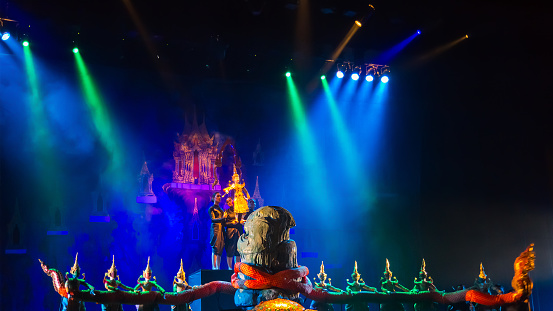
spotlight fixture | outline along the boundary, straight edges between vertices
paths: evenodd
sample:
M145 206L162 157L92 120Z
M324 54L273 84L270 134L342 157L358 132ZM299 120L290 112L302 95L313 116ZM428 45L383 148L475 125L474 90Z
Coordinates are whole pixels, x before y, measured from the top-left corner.
M320 78L322 79L320 80L325 80L326 78L325 74L324 76L323 74Z
M389 79L389 77L388 75L390 71L389 66L385 66L381 68L381 72L380 74L381 76L380 81L384 83L388 83Z
M16 30L19 24L18 21L10 19L4 18L0 18L0 36L3 41L5 41L9 39L12 35L10 34L14 33L16 36Z
M417 30L417 34L420 35L421 33L421 31L419 30Z
M22 44L24 47L28 47L29 45L29 41L26 41L26 40L22 42Z
M362 68L359 66L355 66L352 71L351 78L352 80L357 81L359 79L362 72Z
M287 71L289 72L286 72L285 76L287 77L291 77L291 72Z
M366 73L365 80L368 82L373 82L376 77L380 77L380 81L386 83L390 80L389 79L388 73L390 72L390 67L386 65L374 64L365 64L365 75Z
M79 49L76 47L75 46L72 50L73 53L75 54L79 53Z
M338 63L337 66L337 71L336 76L341 79L342 78L346 75L346 74L351 72L351 63L347 62L342 62L344 63Z

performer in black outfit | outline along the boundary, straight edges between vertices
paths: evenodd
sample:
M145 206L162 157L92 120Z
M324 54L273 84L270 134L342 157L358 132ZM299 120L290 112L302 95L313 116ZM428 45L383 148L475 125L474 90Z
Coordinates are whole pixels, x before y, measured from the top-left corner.
M243 223L247 220L243 219L240 223L235 216L234 208L233 199L229 197L226 202L229 207L225 212L226 214L226 219L224 223L226 233L225 236L225 248L227 259L228 269L233 271L233 256L236 262L240 262L240 255L237 249L237 243L240 236L243 232Z
M223 251L224 245L224 237L223 224L226 218L226 214L219 205L221 200L221 195L219 192L215 192L212 197L213 204L208 210L212 224L211 223L210 236L210 244L212 248L212 270L220 270L221 256Z

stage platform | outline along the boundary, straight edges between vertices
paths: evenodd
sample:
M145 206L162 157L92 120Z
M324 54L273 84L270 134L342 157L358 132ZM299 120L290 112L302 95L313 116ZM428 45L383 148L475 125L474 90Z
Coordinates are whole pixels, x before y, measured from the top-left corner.
M191 305L192 310L197 311L220 311L243 310L235 306L233 295L218 293L212 296L192 302ZM231 270L198 270L189 276L188 280L189 286L199 286L214 281L225 281L230 282L233 271Z

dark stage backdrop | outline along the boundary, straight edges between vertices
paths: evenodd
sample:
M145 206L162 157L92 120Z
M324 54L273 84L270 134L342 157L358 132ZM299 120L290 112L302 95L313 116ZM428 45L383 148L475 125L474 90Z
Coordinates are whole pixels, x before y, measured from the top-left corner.
M251 194L258 176L265 205L280 205L290 210L298 223L291 236L298 244L299 263L308 266L314 278L322 261L335 286L344 288L357 259L362 277L369 285L377 286L387 257L395 276L409 289L423 259L438 288L449 291L456 284L472 285L482 261L489 276L509 288L514 258L531 242L536 243L535 293L532 303L546 311L551 290L551 230L550 173L551 154L550 131L541 104L518 109L511 103L524 100L527 96L506 88L492 92L506 92L490 106L478 91L478 82L462 80L473 67L467 60L447 69L449 83L444 83L444 62L433 65L433 70L412 68L395 76L382 118L378 150L362 164L359 175L371 168L371 200L360 199L367 190L347 178L330 116L315 103L320 90L312 92L299 85L321 161L315 171L304 168L284 78L264 80L226 80L183 75L170 77L171 84L156 72L88 65L109 117L105 119L116 135L105 137L98 133L106 124L95 124L80 92L78 77L72 63L35 59L40 81L41 96L39 113L31 106L23 60L14 55L0 56L1 133L0 192L0 250L0 304L3 310L56 309L60 299L39 267L38 258L63 271L70 269L76 252L87 280L99 290L113 254L122 283L134 285L151 255L151 266L158 282L168 290L183 258L186 274L209 267L207 203L199 207L200 236L194 240L189 227L192 215L166 196L160 187L171 180L173 141L194 115L222 140L232 138L244 164L243 175ZM145 159L154 176L153 189L159 202L149 205L135 203L139 185L137 176ZM372 117L368 114L344 119L352 136ZM253 152L260 141L265 157L262 167L253 165ZM327 188L313 182L313 174L324 170ZM353 150L365 150L368 138L360 137L353 141ZM123 157L122 166L110 167L115 152ZM109 215L109 222L90 222L100 219ZM340 105L365 104L351 100ZM102 196L102 207L98 211L98 194ZM321 201L322 197L331 198L332 203ZM539 101L538 95L530 95L530 99ZM100 309L91 303L89 310ZM508 106L498 107L503 100Z

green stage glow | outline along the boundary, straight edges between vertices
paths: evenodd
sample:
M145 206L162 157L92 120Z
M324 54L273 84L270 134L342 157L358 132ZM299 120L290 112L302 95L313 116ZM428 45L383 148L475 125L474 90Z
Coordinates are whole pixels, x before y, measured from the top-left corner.
M121 145L121 141L119 140L105 104L84 62L80 53L75 53L75 58L82 90L85 96L85 101L89 109L92 121L103 145L111 155L111 161L108 170L123 179L122 170L125 168L124 161L124 154ZM114 178L112 181L116 181Z
M307 172L309 172L310 179L307 183L318 189L329 189L327 181L325 177L326 173L321 156L316 145L315 139L311 132L301 98L291 76L286 78L288 87L289 99L292 110L292 119L297 131L299 140L299 147L301 151L303 162ZM328 195L331 191L322 190L319 196L320 202L324 202L330 204L330 199Z
M49 128L48 119L40 94L38 79L30 47L28 45L23 47L26 72L29 84L29 90L30 94L28 99L30 116L29 121L29 129L31 141L35 154L35 161L33 161L37 173L36 176L40 188L38 191L51 203L61 204L60 195L62 189L57 189L59 182L57 176L59 166L54 155L52 145L52 135Z

